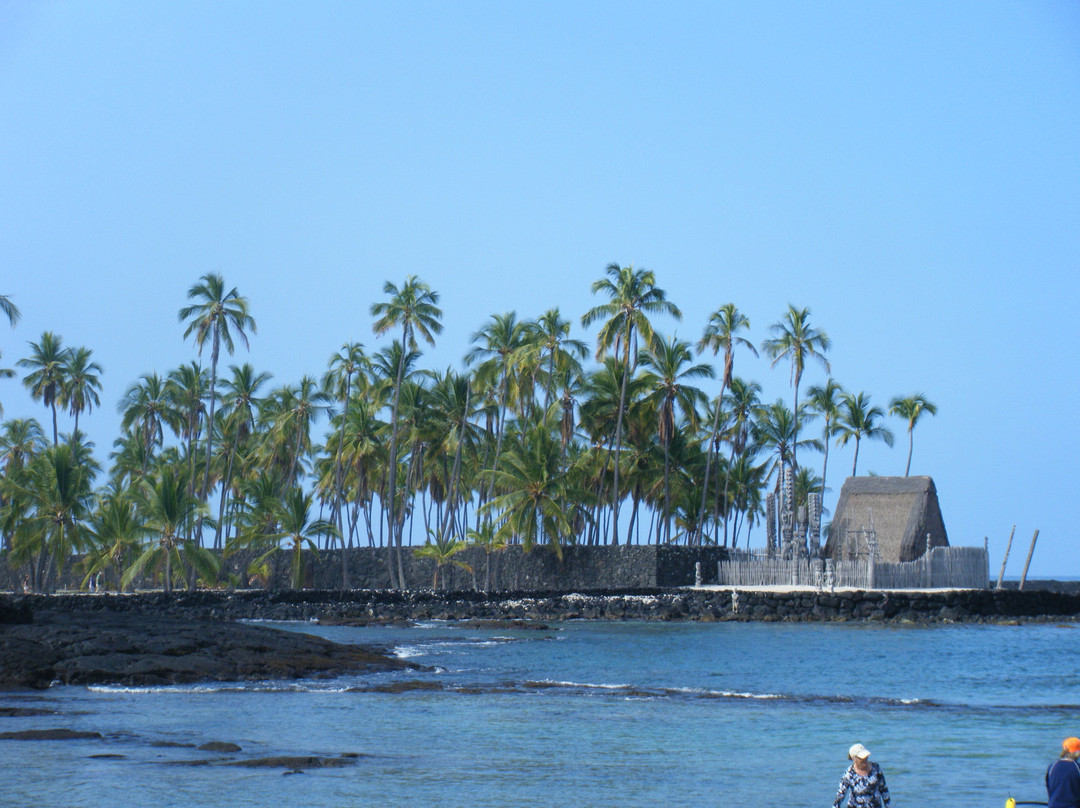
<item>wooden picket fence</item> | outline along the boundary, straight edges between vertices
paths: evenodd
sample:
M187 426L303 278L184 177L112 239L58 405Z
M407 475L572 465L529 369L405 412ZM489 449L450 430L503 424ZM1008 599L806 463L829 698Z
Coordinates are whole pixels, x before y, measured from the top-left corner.
M933 547L927 554L912 562L891 563L879 562L871 564L865 559L826 562L821 560L769 558L762 553L737 553L727 560L718 562L718 584L730 586L789 586L793 587L879 589L935 589L939 588L984 589L989 587L989 556L985 547Z

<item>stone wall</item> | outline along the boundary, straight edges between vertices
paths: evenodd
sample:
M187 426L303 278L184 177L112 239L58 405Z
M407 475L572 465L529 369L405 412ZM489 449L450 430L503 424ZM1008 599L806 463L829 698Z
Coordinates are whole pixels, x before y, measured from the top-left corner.
M101 610L220 619L317 620L331 624L404 623L415 620L556 621L575 619L610 620L653 620L797 622L861 621L897 624L967 622L1011 623L1037 621L1080 620L1080 594L1032 590L958 590L915 593L867 591L782 593L701 589L687 590L641 589L570 594L554 592L505 593L355 590L351 591L206 591L125 595L56 595L0 596L0 623L8 612L15 617L44 610L76 611Z
M488 556L479 548L470 548L453 559L468 566L468 570L451 562L439 572L439 590L585 591L694 585L696 566L700 562L703 584L716 582L717 562L727 556L725 549L712 547L695 548L645 545L582 547L564 547L562 560L545 547L526 553L516 546ZM348 551L349 589L389 589L391 584L386 548L357 548ZM224 559L222 578L237 587L262 586L275 590L291 588L291 554L283 550L274 558L269 581L254 581L245 574L247 559L241 554ZM325 590L342 588L341 551L304 552L304 588ZM401 559L407 590L432 589L436 569L434 561L415 557L411 548L405 547ZM15 591L24 571L11 570L5 559L0 559L0 591ZM77 559L67 565L59 590L77 590L82 588ZM150 579L136 583L136 589L153 588Z

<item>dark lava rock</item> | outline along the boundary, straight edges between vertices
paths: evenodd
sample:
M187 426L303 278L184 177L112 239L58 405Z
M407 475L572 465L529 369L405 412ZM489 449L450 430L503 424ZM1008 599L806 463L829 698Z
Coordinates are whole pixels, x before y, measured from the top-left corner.
M39 708L5 707L0 707L0 717L35 717L47 715L55 715L56 711L47 709Z
M202 744L196 748L200 751L209 751L229 754L230 753L236 753L242 751L242 747L234 743L215 741Z
M37 741L58 740L101 739L101 733L89 731L79 731L61 728L55 729L29 730L10 732L0 732L0 740L28 740Z
M354 765L360 755L352 754L344 754L337 757L306 756L290 755L276 756L238 760L196 760L179 762L179 765L194 766L230 766L250 768L281 768L296 772L316 768L339 768Z
M25 599L11 598L13 599L0 599L0 624L9 625L27 624L33 622L33 614L29 602Z
M549 626L541 622L517 619L508 620L490 619L471 619L458 622L459 627L468 628L498 630L549 630Z
M0 625L0 689L43 688L55 681L65 684L109 683L139 686L198 682L298 678L418 667L377 650L336 643L302 633L252 625L131 612L39 610L32 624Z

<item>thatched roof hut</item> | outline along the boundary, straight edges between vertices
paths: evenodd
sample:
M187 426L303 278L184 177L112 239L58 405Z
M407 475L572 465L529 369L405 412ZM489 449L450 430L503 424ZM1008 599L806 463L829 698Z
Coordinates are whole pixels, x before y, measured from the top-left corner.
M906 562L921 557L929 547L945 546L949 544L933 480L927 476L910 477L851 477L844 482L823 553L824 557L836 560L867 557L867 536L876 535L878 561L885 562Z

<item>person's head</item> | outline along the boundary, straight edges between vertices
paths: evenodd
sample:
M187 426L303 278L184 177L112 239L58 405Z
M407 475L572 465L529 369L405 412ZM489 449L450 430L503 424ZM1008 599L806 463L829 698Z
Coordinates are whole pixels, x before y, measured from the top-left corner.
M849 748L848 758L860 766L865 767L870 756L870 751L860 743L856 743Z
M1062 743L1062 757L1067 757L1073 760L1080 758L1080 738L1074 737L1068 737Z

